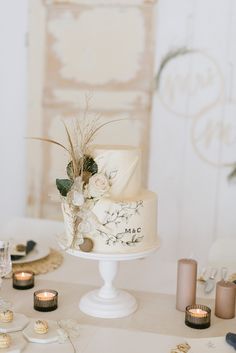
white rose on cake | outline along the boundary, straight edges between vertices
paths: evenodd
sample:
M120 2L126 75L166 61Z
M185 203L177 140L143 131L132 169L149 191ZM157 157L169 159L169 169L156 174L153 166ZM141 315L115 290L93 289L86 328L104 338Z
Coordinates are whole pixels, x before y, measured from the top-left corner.
M89 197L98 198L107 195L110 188L109 180L108 179L105 175L101 173L97 173L90 177L89 182L87 188L87 192L89 196Z

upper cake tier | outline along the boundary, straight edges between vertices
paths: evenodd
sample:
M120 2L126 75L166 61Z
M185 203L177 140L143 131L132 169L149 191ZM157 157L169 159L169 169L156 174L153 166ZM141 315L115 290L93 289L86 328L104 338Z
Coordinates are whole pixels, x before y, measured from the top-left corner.
M98 171L101 173L105 173L111 181L110 197L114 199L122 200L126 200L135 197L140 192L141 188L141 149L139 148L128 146L97 145L94 145L91 152L98 166Z

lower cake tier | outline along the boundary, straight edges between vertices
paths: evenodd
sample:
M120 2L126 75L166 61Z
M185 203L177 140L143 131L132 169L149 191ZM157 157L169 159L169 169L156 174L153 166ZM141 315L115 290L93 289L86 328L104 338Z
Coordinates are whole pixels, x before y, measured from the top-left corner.
M87 219L85 224L81 223L81 230L87 228L87 233L84 237L92 239L93 243L93 247L92 251L97 253L112 254L126 254L146 251L158 244L157 231L157 195L153 192L144 189L137 198L129 201L115 201L108 198L103 199L97 202L90 211L90 215ZM71 240L71 234L69 234L69 229L66 225L67 235Z

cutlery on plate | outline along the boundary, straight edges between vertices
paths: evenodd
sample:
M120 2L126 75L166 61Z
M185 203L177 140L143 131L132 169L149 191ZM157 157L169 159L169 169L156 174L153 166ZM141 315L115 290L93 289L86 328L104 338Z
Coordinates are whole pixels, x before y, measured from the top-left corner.
M207 282L206 281L205 278L206 271L206 267L203 267L200 271L199 278L198 276L198 281L199 281L203 283Z
M228 270L226 267L222 267L221 270L221 280L226 281Z
M210 272L210 275L208 279L206 280L204 289L205 293L209 293L214 289L215 285L215 279L217 272L217 268L212 268Z

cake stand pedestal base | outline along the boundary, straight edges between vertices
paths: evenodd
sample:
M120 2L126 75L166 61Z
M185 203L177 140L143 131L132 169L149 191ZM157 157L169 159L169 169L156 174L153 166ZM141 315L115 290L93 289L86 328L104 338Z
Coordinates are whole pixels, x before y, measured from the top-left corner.
M80 310L86 314L94 317L105 318L120 318L125 317L133 313L137 309L138 305L136 300L132 295L125 291L118 289L113 286L113 282L117 274L120 261L134 260L137 259L144 258L158 250L159 244L157 244L144 252L125 254L108 254L88 253L73 249L67 249L67 253L71 254L71 255L87 259L96 260L99 262L99 271L104 283L101 288L87 293L81 298L79 305Z
M125 317L131 314L136 311L137 307L137 303L135 298L127 292L119 290L117 296L109 299L103 298L99 295L99 290L95 290L88 293L81 298L79 305L80 310L85 313L89 315L94 317L105 318L120 318Z
M101 276L104 280L104 284L102 288L97 290L94 290L84 295L81 299L79 305L81 311L91 316L103 318L119 318L127 316L133 313L137 308L137 304L136 300L132 295L125 291L116 289L113 285L113 281L116 276L118 269L118 261L99 260L99 269Z

